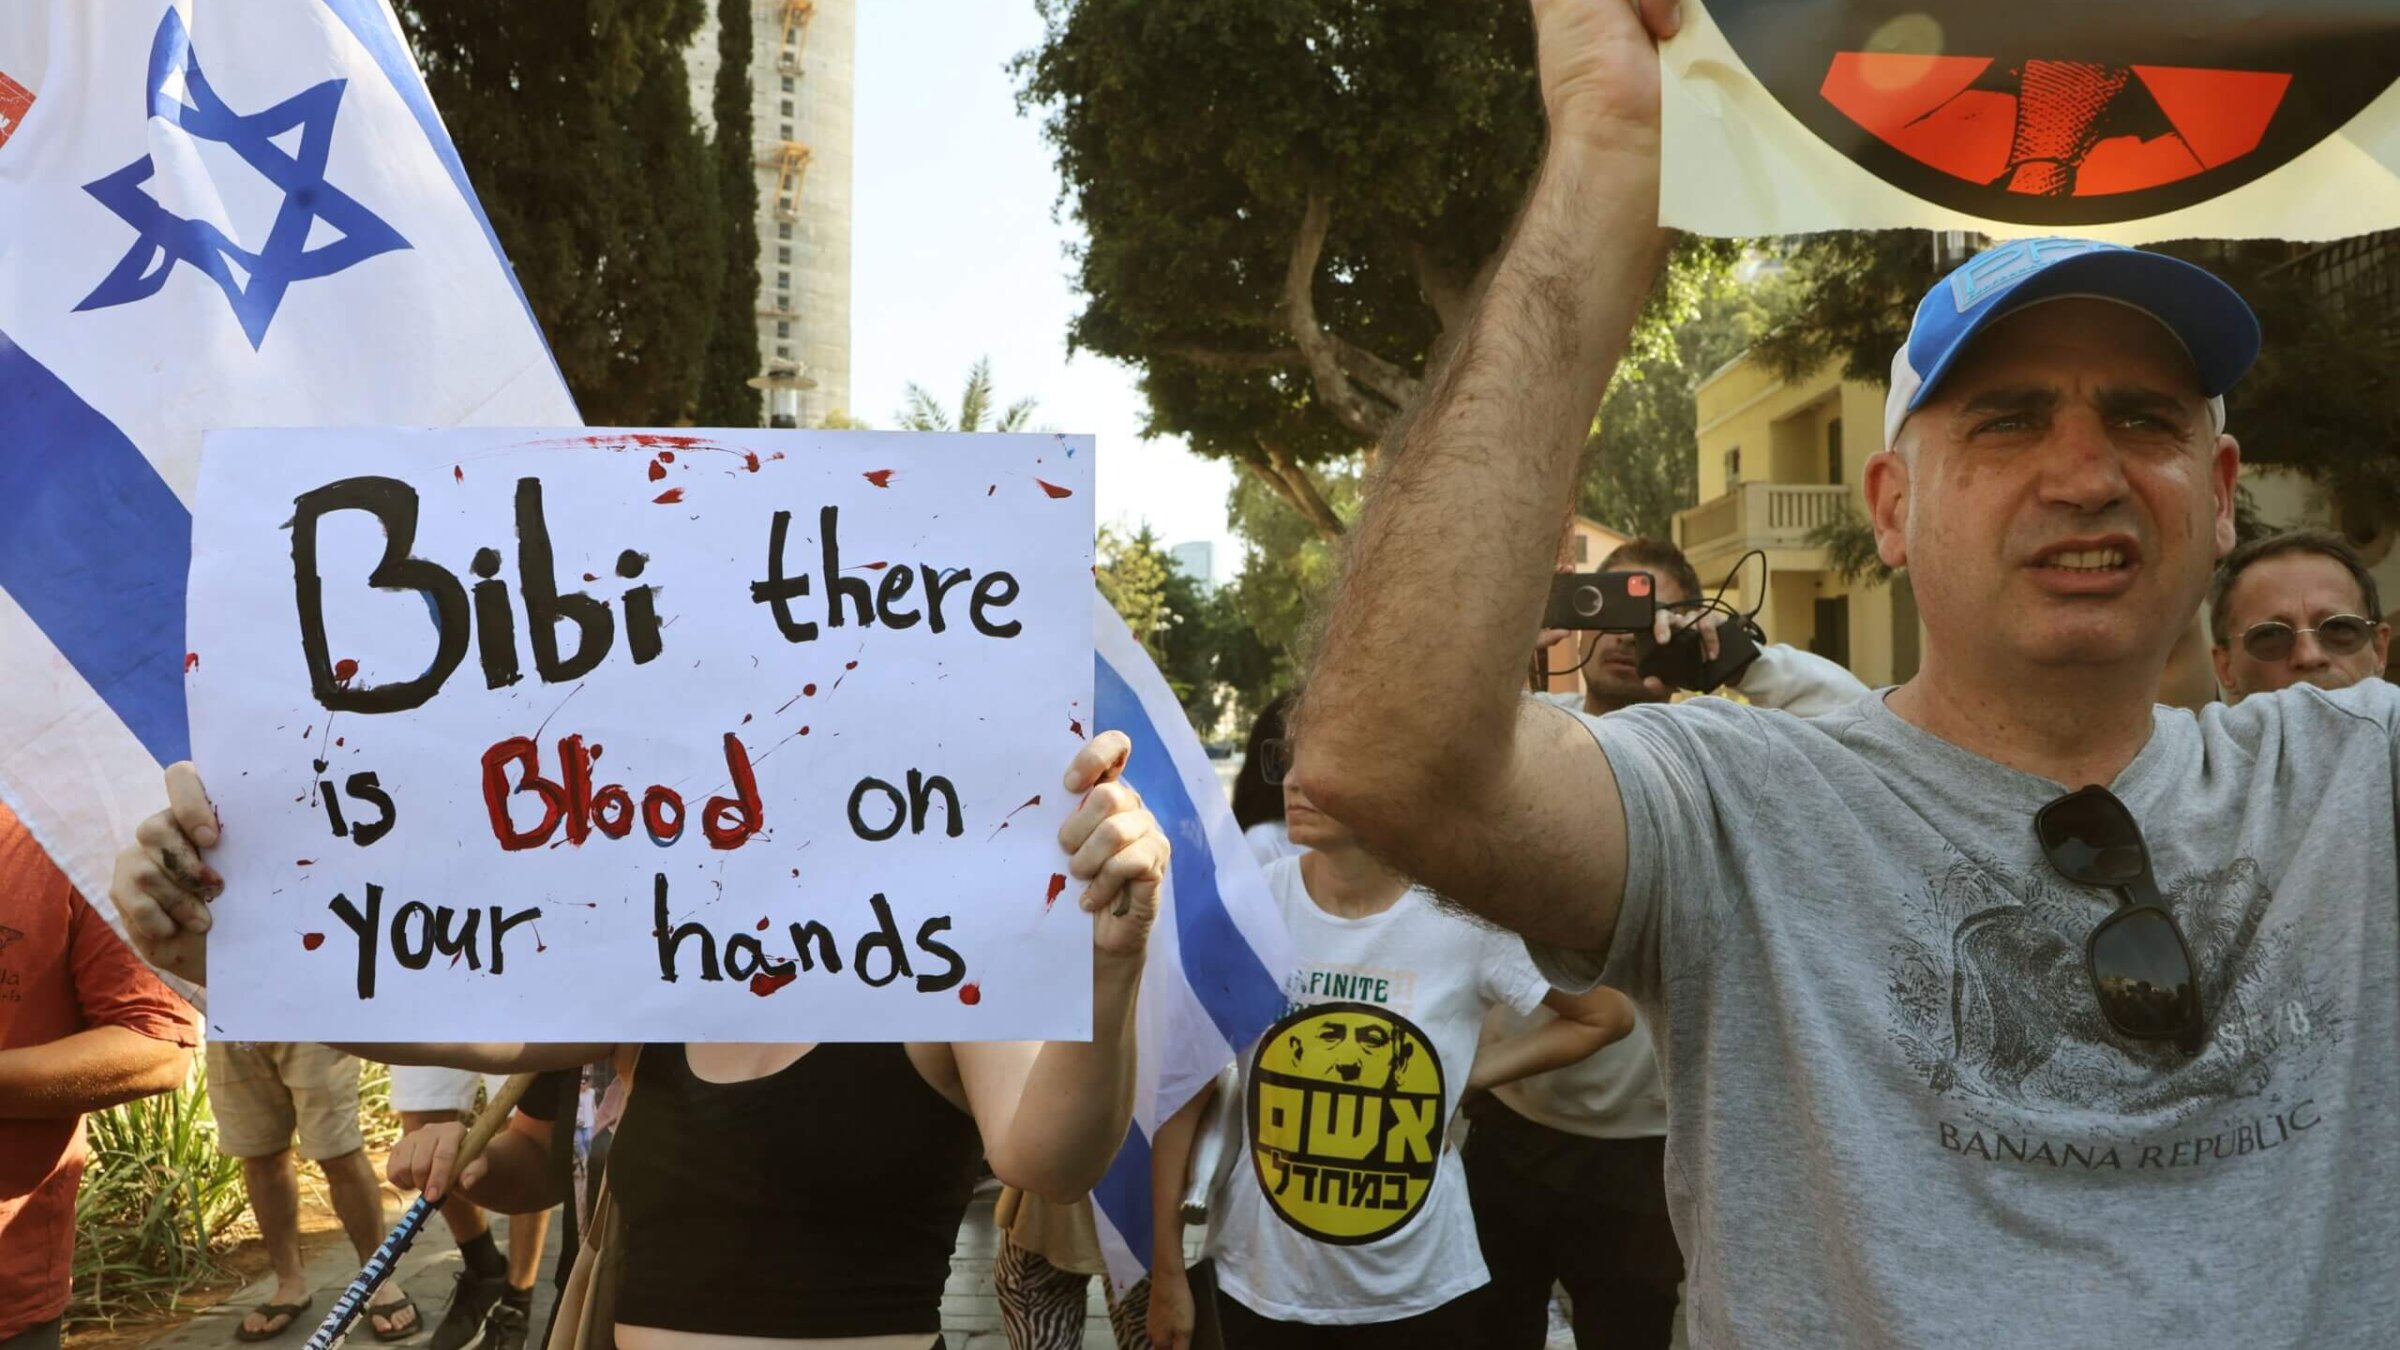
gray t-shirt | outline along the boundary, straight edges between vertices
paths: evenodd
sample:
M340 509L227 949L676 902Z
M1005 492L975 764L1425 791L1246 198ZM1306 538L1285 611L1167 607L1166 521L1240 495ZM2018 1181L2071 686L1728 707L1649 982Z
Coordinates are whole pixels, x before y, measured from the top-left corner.
M2031 821L2060 786L1991 762L1904 723L1875 696L1812 722L1711 699L1591 721L1621 784L1630 833L1627 892L1614 945L1605 955L1535 948L1544 972L1567 989L1603 981L1632 995L1650 1017L1668 1090L1670 1208L1687 1258L1690 1335L1695 1347L2144 1345L2390 1347L2400 1335L2400 871L2394 848L2400 688L2371 680L2336 694L2305 687L2194 715L2161 707L2150 742L2111 787L2143 827L2159 883L2193 950L2211 1037L2197 1059L2117 1037L2100 1018L2084 967L2084 941L2116 899L2063 881L2043 861Z

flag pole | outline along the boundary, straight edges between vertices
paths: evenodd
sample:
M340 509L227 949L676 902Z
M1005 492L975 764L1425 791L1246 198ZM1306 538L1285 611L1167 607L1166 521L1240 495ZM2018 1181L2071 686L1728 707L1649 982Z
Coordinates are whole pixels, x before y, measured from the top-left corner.
M401 1256L408 1250L436 1207L420 1193L329 1311L326 1317L306 1343L303 1350L328 1350L341 1343L369 1300L391 1274ZM511 1075L488 1103L462 1141L454 1161L453 1182L483 1150L504 1125L536 1075L530 1072Z

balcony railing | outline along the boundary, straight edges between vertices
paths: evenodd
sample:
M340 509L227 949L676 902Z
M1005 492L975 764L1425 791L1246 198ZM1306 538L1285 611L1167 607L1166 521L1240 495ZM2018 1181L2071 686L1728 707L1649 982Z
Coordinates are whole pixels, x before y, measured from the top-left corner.
M1771 483L1742 483L1725 494L1677 514L1674 522L1678 546L1695 557L1752 549L1795 550L1812 547L1807 538L1813 530L1841 519L1851 499L1851 489L1841 485L1798 485Z

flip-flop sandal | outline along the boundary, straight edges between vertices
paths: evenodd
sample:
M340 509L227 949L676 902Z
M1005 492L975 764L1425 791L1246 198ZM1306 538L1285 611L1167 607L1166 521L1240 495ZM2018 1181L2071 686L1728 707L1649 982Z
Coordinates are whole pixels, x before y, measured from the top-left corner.
M417 1335L426 1328L413 1296L405 1296L385 1305L370 1304L359 1314L368 1320L369 1328L377 1340L383 1342L398 1342ZM380 1317L388 1321L404 1313L412 1314L406 1326L395 1330L388 1330L375 1326L373 1319Z
M278 1338L291 1330L314 1303L313 1295L297 1303L268 1303L257 1306L249 1311L267 1319L286 1318L282 1323L260 1331L250 1331L246 1325L248 1314L235 1327L235 1340L246 1343L256 1343Z

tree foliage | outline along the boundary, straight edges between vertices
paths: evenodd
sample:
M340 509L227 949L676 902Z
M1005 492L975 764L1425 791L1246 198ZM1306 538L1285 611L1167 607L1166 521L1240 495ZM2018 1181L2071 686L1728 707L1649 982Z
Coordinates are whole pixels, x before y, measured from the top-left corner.
M717 0L719 65L714 82L712 109L715 129L712 150L720 209L724 271L709 331L702 385L696 401L695 421L706 426L753 427L760 426L762 399L747 383L759 365L756 299L760 292L757 220L759 200L754 160L749 69L753 40L752 0Z
M2158 250L2210 268L2240 291L2258 313L2267 339L2258 365L2228 397L2230 429L2242 441L2245 462L2294 467L2319 480L2362 528L2400 518L2400 380L2393 374L2400 349L2390 315L2360 306L2298 246L2278 241L2185 241L2157 246ZM1847 378L1883 383L1921 295L1939 276L1932 240L1926 233L1891 231L1817 235L1793 244L1790 257L1802 291L1789 315L1759 344L1759 355L1789 377L1839 361Z
M1698 458L1696 392L1700 382L1745 351L1778 320L1791 301L1792 287L1774 272L1740 281L1730 274L1700 278L1692 318L1675 329L1669 341L1644 358L1626 362L1603 405L1581 482L1579 506L1582 513L1621 533L1638 537L1671 539L1673 513L1696 504Z
M1273 659L1244 618L1230 589L1214 589L1177 569L1148 525L1129 535L1105 527L1099 534L1095 576L1101 591L1155 661L1193 726L1204 739L1213 735L1232 716L1264 705L1258 691L1272 675Z
M930 390L912 381L905 386L903 407L894 415L897 426L904 430L930 432L1018 432L1026 429L1037 404L1033 398L1022 399L994 412L997 407L988 357L979 358L971 368L953 415Z
M684 421L694 408L725 259L716 167L693 115L683 52L702 22L704 0L591 0L496 6L476 0L400 0L396 7L469 175L587 422L650 426Z
M1544 133L1527 8L1516 0L1040 0L1045 42L1017 60L1021 106L1042 109L1070 204L1089 236L1078 260L1086 307L1072 325L1071 344L1131 363L1141 372L1153 432L1183 435L1199 454L1231 460L1293 507L1320 535L1338 535L1342 524L1314 475L1388 438L1460 331L1540 157ZM1641 353L1654 354L1693 298L1685 276L1721 268L1728 246L1700 241L1683 250L1641 333Z

